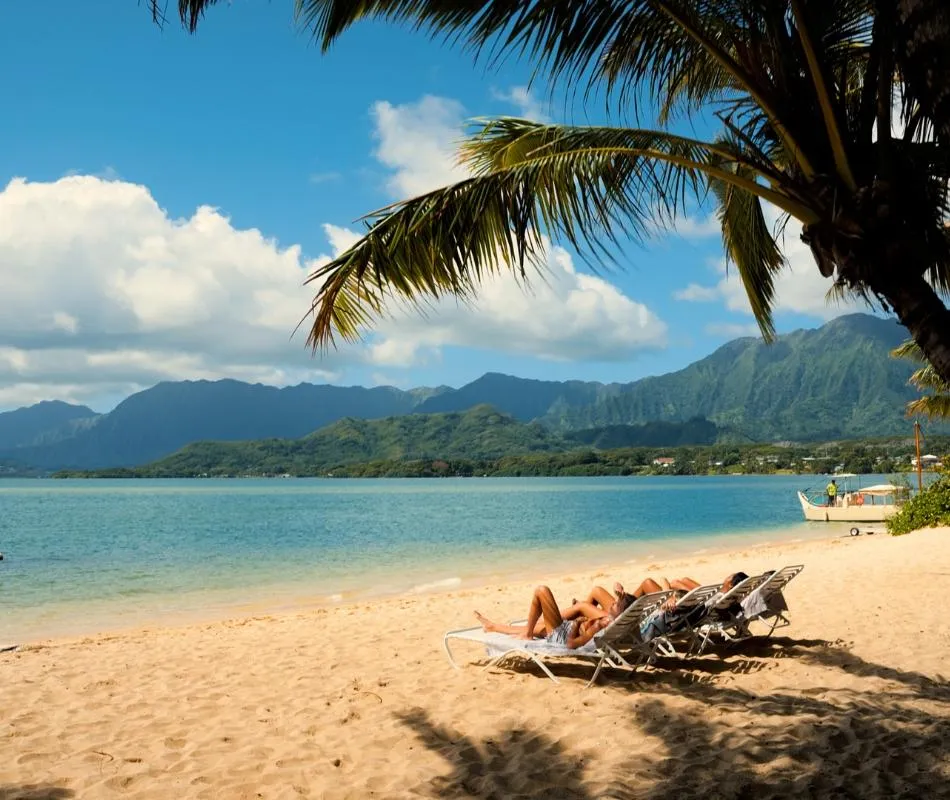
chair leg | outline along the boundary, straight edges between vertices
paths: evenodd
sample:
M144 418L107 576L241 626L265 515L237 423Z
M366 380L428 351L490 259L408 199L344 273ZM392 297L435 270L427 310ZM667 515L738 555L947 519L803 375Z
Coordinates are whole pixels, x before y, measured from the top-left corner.
M560 683L559 679L556 677L537 655L533 653L529 653L532 659L551 680L556 684Z
M449 637L447 636L443 638L443 648L449 661L451 666L456 670L461 670L461 667L457 663L454 658L449 646L448 641Z
M606 653L604 653L597 664L593 674L591 678L585 686L584 689L588 688L593 685L596 681L607 659Z

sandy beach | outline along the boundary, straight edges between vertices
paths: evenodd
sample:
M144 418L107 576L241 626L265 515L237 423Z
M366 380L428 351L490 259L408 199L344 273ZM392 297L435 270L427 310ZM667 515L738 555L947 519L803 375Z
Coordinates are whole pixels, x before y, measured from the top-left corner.
M950 589L950 528L894 538L884 534L752 547L733 553L696 555L667 562L630 562L567 577L527 568L528 582L301 612L37 643L0 656L0 798L283 798L448 797L655 798L686 797L933 797L950 795L950 688L944 680L950 658L950 619L944 599ZM565 603L594 583L635 585L646 575L718 580L737 568L749 572L799 563L807 566L786 592L793 624L771 640L754 640L726 653L683 661L668 659L634 674L613 671L585 691L590 666L566 661L552 667L562 682L556 686L527 662L485 672L479 646L458 648L469 664L453 671L440 649L443 631L469 625L474 608L498 618L523 617L532 585L546 582Z

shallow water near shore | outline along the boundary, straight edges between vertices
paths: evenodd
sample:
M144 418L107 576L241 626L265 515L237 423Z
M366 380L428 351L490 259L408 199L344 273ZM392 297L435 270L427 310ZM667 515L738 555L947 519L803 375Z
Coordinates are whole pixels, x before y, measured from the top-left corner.
M631 562L629 581L638 580L650 560L782 539L827 537L850 527L803 522L795 491L817 481L815 476L385 480L234 480L78 481L10 480L0 482L0 552L0 646L58 635L81 634L151 623L269 612L404 593L425 593L512 578L559 574L604 563Z

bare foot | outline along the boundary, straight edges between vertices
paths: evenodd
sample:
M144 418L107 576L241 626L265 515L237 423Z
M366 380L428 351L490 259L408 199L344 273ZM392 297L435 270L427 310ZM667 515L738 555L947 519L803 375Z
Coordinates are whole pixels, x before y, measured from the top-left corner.
M474 614L476 618L486 632L490 632L494 628L494 623L486 617L479 612L475 610Z

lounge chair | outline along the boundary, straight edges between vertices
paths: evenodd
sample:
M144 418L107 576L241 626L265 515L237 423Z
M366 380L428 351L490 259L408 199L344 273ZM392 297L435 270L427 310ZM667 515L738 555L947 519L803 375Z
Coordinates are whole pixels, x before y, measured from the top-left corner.
M721 592L721 583L697 587L676 599L675 607L670 609L659 607L645 620L645 624L655 621L655 632L649 641L653 646L655 652L665 656L682 657L683 653L678 651L677 645L685 645L684 650L689 653L698 643L697 627L702 624L709 612L710 604Z
M742 624L741 602L770 578L772 573L764 573L760 575L748 577L732 587L726 592L714 596L707 604L707 613L704 619L695 629L696 641L693 650L696 654L702 654L716 634L727 641L735 641L741 636L737 631Z
M750 624L757 621L770 627L764 636L771 636L776 629L790 625L790 620L786 614L788 608L784 598L783 591L790 581L803 571L804 565L785 566L771 574L769 578L740 602L742 607L741 632L751 636Z
M587 687L593 684L604 667L635 669L637 665L652 661L654 648L640 638L640 626L644 618L674 593L669 591L644 595L638 599L604 629L600 631L585 645L574 649L551 643L544 639L523 639L507 634L485 631L480 627L449 631L443 637L443 647L450 663L456 669L460 669L450 649L450 640L465 640L484 644L491 659L485 668L495 666L509 656L524 656L533 660L553 682L560 682L544 662L548 659L561 658L577 658L596 661L595 669Z

